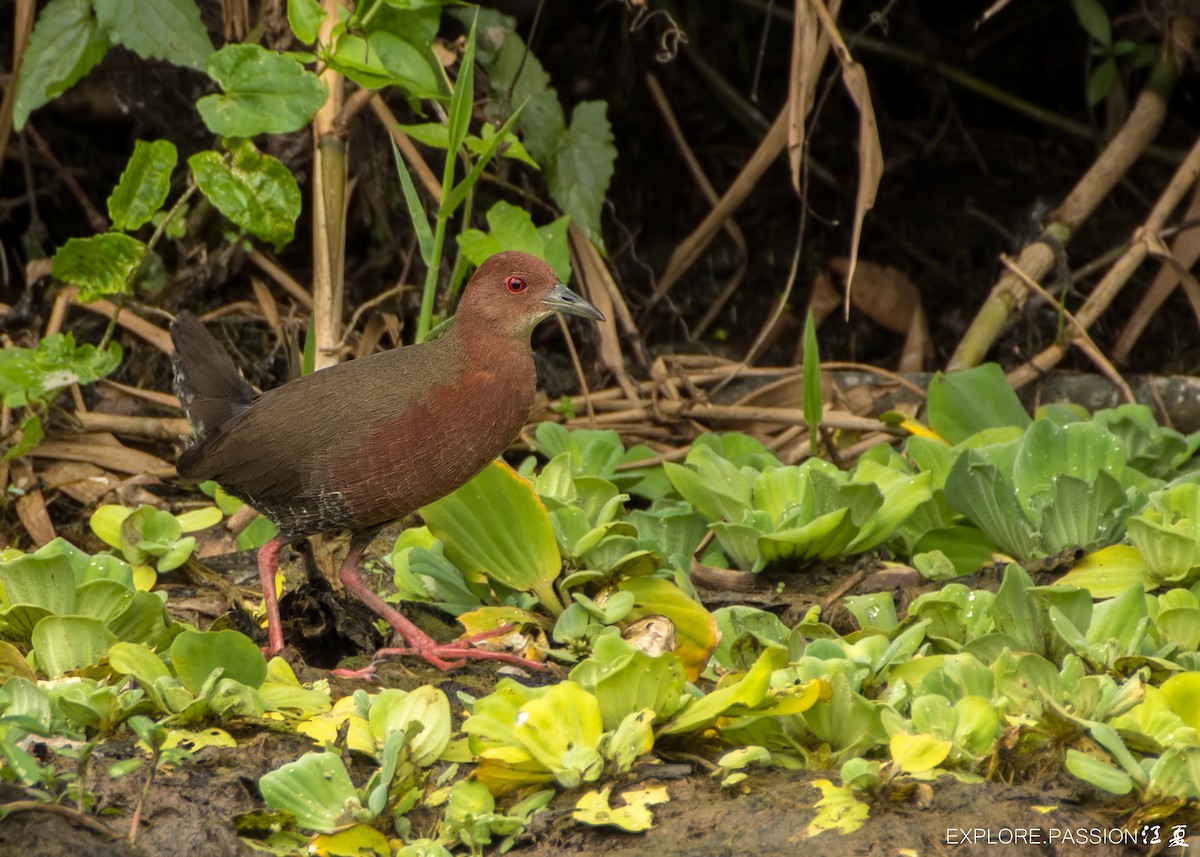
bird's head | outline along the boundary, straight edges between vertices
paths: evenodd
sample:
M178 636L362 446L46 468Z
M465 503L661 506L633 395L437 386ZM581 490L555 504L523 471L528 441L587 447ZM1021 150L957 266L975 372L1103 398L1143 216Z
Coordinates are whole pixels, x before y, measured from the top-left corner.
M516 251L506 251L491 256L478 268L467 285L458 309L458 316L473 325L482 325L494 331L515 337L527 337L537 324L554 313L564 313L602 321L604 317L591 303L566 287L548 264L536 256Z

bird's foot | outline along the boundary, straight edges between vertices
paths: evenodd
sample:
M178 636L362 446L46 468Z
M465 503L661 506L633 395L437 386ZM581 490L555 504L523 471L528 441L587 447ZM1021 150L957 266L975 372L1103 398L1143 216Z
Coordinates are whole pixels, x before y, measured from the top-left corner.
M446 671L462 667L470 660L493 660L518 666L529 670L542 671L549 669L546 664L518 656L509 652L501 652L473 647L475 643L502 635L512 630L513 625L506 625L495 629L482 632L441 645L426 634L406 636L407 646L382 648L376 651L371 665L360 670L333 670L335 675L350 678L370 679L374 676L376 664L384 658L394 656L417 656L439 670Z

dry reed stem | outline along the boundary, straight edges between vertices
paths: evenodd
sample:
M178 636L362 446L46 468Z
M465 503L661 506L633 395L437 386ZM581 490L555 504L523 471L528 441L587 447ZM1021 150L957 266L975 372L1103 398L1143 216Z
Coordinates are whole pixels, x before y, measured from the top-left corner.
M1200 175L1200 139L1198 139L1143 223L1136 231L1129 248L1096 286L1075 315L1083 329L1090 328L1104 311L1147 256L1151 242L1155 241L1165 222ZM1057 364L1066 353L1067 344L1056 344L1045 349L1025 364L1008 374L1009 381L1015 389L1028 383Z
M1120 364L1125 362L1152 318L1181 280L1181 276L1175 265L1168 263L1161 264L1152 283L1143 294L1137 306L1122 331L1113 349L1113 359ZM1171 243L1170 260L1177 261L1180 268L1187 272L1200 258L1200 228L1194 227L1177 234ZM1200 217L1200 183L1194 187L1191 201L1182 219L1186 222ZM1194 313L1200 322L1200 297L1184 279L1185 289Z
M1190 52L1196 29L1196 20L1180 16L1171 23L1168 41L1175 48L1163 57L1138 97L1125 123L1062 203L1052 214L1043 234L1023 249L1016 262L1017 266L1035 281L1044 277L1055 263L1055 252L1048 240L1064 246L1153 140L1166 117L1166 98ZM947 365L948 372L974 366L982 361L1011 314L1022 307L1028 292L1020 278L1006 270L973 320ZM1030 362L1030 371L1047 360L1051 366L1058 361L1047 356Z

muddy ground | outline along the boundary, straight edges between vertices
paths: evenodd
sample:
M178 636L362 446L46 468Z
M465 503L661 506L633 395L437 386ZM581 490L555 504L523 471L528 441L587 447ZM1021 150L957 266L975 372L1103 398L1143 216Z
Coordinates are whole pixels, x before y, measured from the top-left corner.
M1104 843L1102 836L1116 826L1112 816L1086 807L1095 802L1078 786L1056 783L1011 786L995 783L964 785L948 776L897 801L877 800L864 827L849 835L826 832L812 839L805 833L820 794L811 782L831 774L763 771L751 775L747 794L729 794L703 773L659 781L643 768L639 785L664 783L672 796L670 802L656 808L654 829L639 835L583 827L570 819L571 794L561 796L509 853L542 857L553 855L688 855L692 857L731 857L735 855L816 854L843 857L854 855L1066 855L1183 854L1185 850L1165 847L1172 823L1183 824L1192 833L1191 844L1200 848L1200 818L1161 820L1160 846ZM229 857L259 853L238 839L231 821L236 815L261 807L255 784L260 776L310 748L306 739L260 732L235 749L206 747L193 761L157 778L146 801L134 844L129 843L130 817L144 779L136 775L112 782L101 774L90 787L97 793L99 813L83 826L77 816L42 805L12 815L0 824L0 854L34 857ZM95 761L100 769L133 751L130 745L108 745ZM0 785L0 803L20 798L16 789ZM431 817L413 827L432 836L436 820ZM992 841L969 842L969 837L990 835ZM1143 826L1140 834L1150 839L1154 829Z

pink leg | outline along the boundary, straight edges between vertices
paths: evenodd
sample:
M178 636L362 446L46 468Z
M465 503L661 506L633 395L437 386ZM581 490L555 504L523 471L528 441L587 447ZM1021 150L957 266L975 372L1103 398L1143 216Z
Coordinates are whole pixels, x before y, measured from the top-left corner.
M258 567L268 625L268 646L262 649L267 658L277 654L285 647L278 604L276 596L275 581L278 565L278 559L282 544L281 538L274 538L261 547L257 555Z
M379 649L375 657L395 655L417 655L438 669L445 670L463 666L468 659L491 659L519 665L527 669L544 670L547 666L512 654L473 648L472 643L503 633L505 629L486 632L445 644L439 644L362 582L358 567L364 549L352 545L339 571L340 580L349 592L387 622L407 643L407 647ZM372 671L368 670L343 673L347 675L364 677Z

